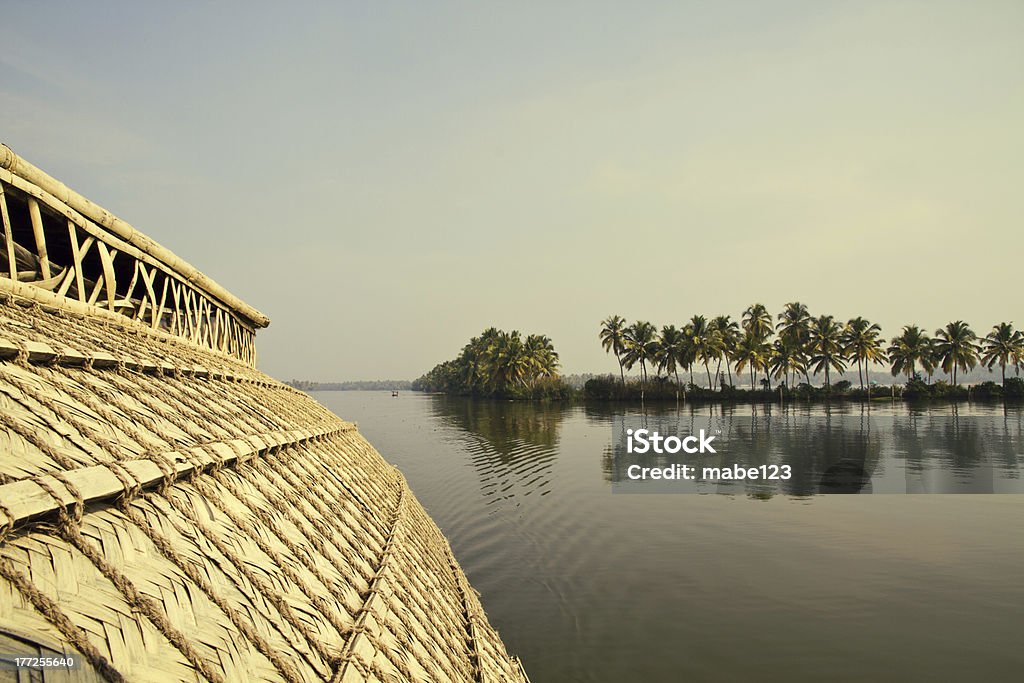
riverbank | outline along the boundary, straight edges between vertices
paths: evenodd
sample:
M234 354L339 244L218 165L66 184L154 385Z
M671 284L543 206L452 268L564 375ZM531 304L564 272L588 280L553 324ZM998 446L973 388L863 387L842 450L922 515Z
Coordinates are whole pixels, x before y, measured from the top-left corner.
M637 403L666 403L673 402L736 404L804 402L809 403L899 401L908 402L931 401L968 402L972 401L1024 403L1024 378L1007 378L1005 385L990 381L972 385L953 385L941 380L931 382L915 377L903 384L855 388L844 380L827 387L802 384L792 388L784 385L754 390L727 385L714 390L692 384L679 386L663 377L646 382L625 381L609 376L589 379L581 388L573 388L561 382L555 392L550 384L534 392L524 386L522 391L497 394L477 394L457 392L423 392L482 399L494 399L506 401L588 403L592 402Z
M908 401L934 400L953 401L1024 401L1024 378L1007 378L1005 386L990 381L975 385L953 385L941 380L929 383L916 376L904 384L854 388L846 380L830 386L816 386L801 384L793 388L782 385L776 387L750 390L729 385L713 390L692 384L679 386L673 382L656 379L647 383L625 382L609 377L589 380L580 393L584 401L649 402L682 401L693 402L742 403L786 402L795 401L812 402L897 400Z

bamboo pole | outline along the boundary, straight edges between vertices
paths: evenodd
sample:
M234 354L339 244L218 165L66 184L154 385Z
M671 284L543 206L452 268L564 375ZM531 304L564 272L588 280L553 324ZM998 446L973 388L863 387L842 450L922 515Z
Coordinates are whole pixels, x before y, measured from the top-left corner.
M186 338L195 341L195 323L193 316L191 304L192 300L192 289L187 289L183 294L183 300L185 311L185 322L187 323L184 330Z
M230 339L229 348L232 353L241 357L241 347L239 330L238 326L232 323L230 327Z
M192 326L190 332L190 339L194 342L199 342L201 338L200 319L200 300L194 289L190 288L187 293L187 299L191 304L190 313L192 322Z
M149 305L149 299L144 295L140 299L139 305L134 314L133 319L141 323L145 324L145 321L143 317L147 308Z
M206 339L205 302L205 298L197 294L196 299L196 317L197 321L196 334L197 334L196 339L200 344L205 344Z
M172 303L173 307L172 314L172 319L170 332L176 335L180 334L180 297L179 286L177 282L173 280L170 281L170 286L172 297Z
M226 311L225 313L219 306L217 309L217 332L218 348L222 351L226 351L227 345L226 325L228 317Z
M42 280L49 280L51 276L46 241L38 201L33 197L29 196L27 202L34 235Z
M116 298L116 278L113 266L113 258L117 255L117 250L108 250L107 246L100 240L98 247L102 266L107 285L107 301L108 309L114 311L114 302Z
M71 285L75 282L76 270L72 265L66 269L64 278L58 289L56 290L56 294L63 297L67 295Z
M212 332L213 330L210 316L211 314L211 306L209 300L202 296L202 308L203 312L202 319L202 325L203 329L201 339L204 345L212 347L214 346L214 341L212 337Z
M155 318L156 322L153 326L154 328L161 326L162 320L166 306L168 288L168 284L171 280L169 277L165 276L163 282L160 304Z
M65 279L67 274L69 271L66 269L61 269L56 275L52 275L51 278L44 280L38 280L31 282L32 285L52 292Z
M85 301L84 283L82 269L82 256L77 238L77 230L75 225L72 221L68 220L68 227L72 251L73 261L72 267L75 273L75 281L78 292L78 300Z
M155 328L157 324L158 301L153 286L153 281L155 277L155 270L149 273L145 268L140 266L142 277L146 291L151 302L151 306L153 310L151 326Z
M219 334L220 313L216 305L211 305L209 317L211 347L215 348L219 348L220 339Z
M134 268L132 278L125 293L125 299L131 300L139 275L139 270L141 266L141 261L135 260Z
M257 327L266 327L270 321L264 314L247 304L166 248L136 230L129 224L74 191L17 155L6 145L0 144L0 167L35 185L121 239L162 262L189 283L223 302L234 311L251 322Z
M11 279L18 282L16 258L11 224L4 190L2 184L0 184L0 220L2 220L8 260L8 272Z
M92 293L89 296L87 302L91 305L95 305L100 295L104 288L105 282L105 276L101 274L94 285Z

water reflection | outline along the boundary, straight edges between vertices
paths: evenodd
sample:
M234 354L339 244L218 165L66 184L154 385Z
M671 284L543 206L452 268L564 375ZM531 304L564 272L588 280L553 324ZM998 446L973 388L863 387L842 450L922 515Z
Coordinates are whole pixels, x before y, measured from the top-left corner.
M991 467L994 485L1018 484L1023 433L1019 409L977 406L835 405L716 406L640 411L634 406L554 406L482 401L476 403L417 395L392 398L389 392L332 392L319 395L336 413L357 422L373 444L405 473L417 496L440 525L510 650L520 656L534 681L820 680L824 670L846 680L1017 680L1022 666L1017 631L1006 626L1020 622L1024 600L1024 544L1017 542L1024 496L822 496L822 486L849 486L833 468L855 461L871 477L861 491L935 490L938 474ZM680 431L712 423L733 441L728 454L746 451L759 462L808 462L820 475L797 478L784 489L733 486L729 496L689 495L640 496L612 494L613 422L626 415L641 416L654 425L659 415L681 420Z
M946 417L914 415L893 424L894 458L904 461L908 491L913 492L952 488L958 492L987 493L1007 490L1007 482L1020 479L1020 434L1021 422L1020 415L1004 415L1004 420L981 420L970 417L962 417L954 410Z
M762 500L781 494L798 498L833 493L1024 492L1021 471L1022 414L1018 409L978 414L955 406L872 406L856 404L819 405L657 406L646 408L609 404L574 406L521 402L484 401L438 396L431 399L433 416L457 431L489 505L551 492L553 466L559 452L562 422L570 415L582 414L589 426L609 429L607 441L600 446L600 465L605 481L613 483L613 490L648 493L681 492L743 494ZM738 465L747 469L787 465L791 478L771 481L750 479L685 482L634 482L627 475L629 466L666 467L677 463L722 468ZM701 429L716 436L717 454L702 456L636 454L626 453L626 429L655 429L664 436L697 434Z
M551 491L551 469L558 452L560 427L568 408L562 404L552 403L508 402L435 396L432 401L433 416L463 432L465 439L461 443L469 454L471 462L480 479L481 491L491 504L533 494L543 496Z
M611 422L613 435L601 458L603 473L615 491L643 493L690 492L744 493L757 498L768 498L777 493L800 497L826 493L976 493L1021 491L1021 412L1004 410L1001 415L962 414L957 406L917 407L872 411L870 406L796 406L701 406L692 410L643 410L588 408L585 415L593 422ZM626 447L627 429L657 430L663 436L696 434L701 430L716 435L716 455L629 453ZM725 468L735 465L745 468L788 466L792 478L781 480L704 480L699 477L704 467ZM665 468L679 463L698 467L696 481L634 481L628 475L630 466Z

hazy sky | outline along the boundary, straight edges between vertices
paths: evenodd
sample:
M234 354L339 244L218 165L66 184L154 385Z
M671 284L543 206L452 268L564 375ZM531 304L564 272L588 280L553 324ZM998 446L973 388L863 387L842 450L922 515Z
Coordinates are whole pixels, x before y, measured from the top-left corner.
M412 378L457 353L468 338L489 325L550 335L568 372L615 370L597 342L598 322L609 314L679 325L694 313L738 315L754 301L775 312L792 299L843 319L864 314L892 336L905 322L936 327L962 317L983 334L1000 319L1022 324L1020 274L1024 228L1024 2L689 2L345 3L337 7L211 3L34 3L5 0L0 8L0 141L162 243L273 319L258 337L261 368L282 379Z

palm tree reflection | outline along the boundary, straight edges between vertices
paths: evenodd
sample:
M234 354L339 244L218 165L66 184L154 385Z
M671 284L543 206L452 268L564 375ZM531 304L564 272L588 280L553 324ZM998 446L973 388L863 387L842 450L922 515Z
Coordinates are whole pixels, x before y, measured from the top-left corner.
M789 465L792 475L789 480L771 481L757 480L721 481L680 487L674 490L744 494L760 499L780 493L801 498L822 493L871 493L880 481L885 492L993 492L997 481L1004 480L1001 491L1020 479L1021 412L1005 413L998 417L961 416L958 405L908 410L906 414L873 414L869 406L845 405L825 409L797 404L789 406L724 406L708 411L708 407L630 416L617 422L620 431L641 424L664 433L696 433L699 428L721 430L716 455L699 459L700 466L758 468L763 465ZM628 466L661 467L685 460L679 456L626 454L624 435L615 435L601 456L604 479L613 483L626 481ZM588 409L588 415L596 421L606 416ZM693 464L692 456L684 461Z
M534 494L543 496L550 492L552 466L558 454L560 425L568 408L560 403L544 403L529 401L499 401L440 396L434 396L433 402L434 415L467 434L466 445L472 464L480 479L481 492L492 503Z

